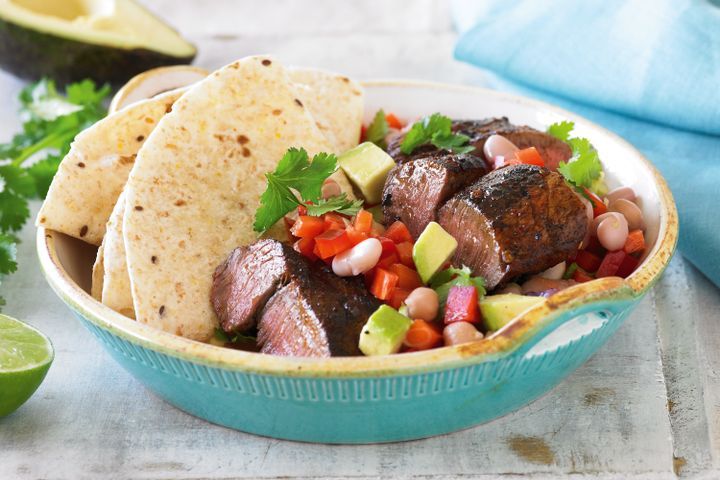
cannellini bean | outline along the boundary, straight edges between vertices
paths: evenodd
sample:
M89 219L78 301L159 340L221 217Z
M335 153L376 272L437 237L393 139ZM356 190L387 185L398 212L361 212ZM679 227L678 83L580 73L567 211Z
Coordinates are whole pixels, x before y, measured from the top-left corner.
M551 279L543 277L539 275L535 275L522 284L522 293L524 294L533 293L538 294L549 291L559 291L575 284L574 280Z
M489 137L484 144L483 151L487 160L496 164L496 167L500 166L498 163L502 164L506 159L514 158L515 153L520 149L502 135L494 134Z
M443 334L444 342L446 346L457 345L474 341L479 340L483 338L483 334L476 329L473 325L467 322L453 322L444 327Z
M547 279L554 280L558 280L562 279L566 269L566 262L564 261L550 268L539 274L539 276Z
M369 238L359 243L350 249L343 252L337 255L333 258L332 267L333 271L336 275L345 277L358 275L366 272L373 268L378 262L382 253L382 246L379 240L375 238Z
M619 187L614 189L607 193L605 197L609 204L619 199L625 199L632 202L636 201L636 195L632 188L628 187Z
M612 212L620 212L626 219L630 230L643 229L644 227L644 222L642 212L636 204L626 199L621 198L611 202L608 208Z
M437 293L433 289L425 287L418 287L412 291L405 301L408 311L408 316L413 319L421 319L427 321L433 321L437 315L439 307L439 301Z
M597 228L597 236L600 243L603 247L610 251L615 251L620 249L624 246L628 236L628 223L624 216L620 214L615 214L617 215L610 216L601 221Z
M522 294L522 289L520 285L516 283L509 283L504 287L496 293L502 294L506 294L510 293L515 294Z
M324 181L321 191L321 195L323 199L328 199L337 196L341 194L341 189L339 185L335 180L329 178Z

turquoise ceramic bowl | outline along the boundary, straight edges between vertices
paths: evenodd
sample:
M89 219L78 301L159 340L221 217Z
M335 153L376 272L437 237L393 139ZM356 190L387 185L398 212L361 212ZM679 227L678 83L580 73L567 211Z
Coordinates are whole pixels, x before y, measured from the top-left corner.
M478 342L417 353L380 357L317 359L286 358L232 350L192 341L138 323L103 306L88 294L95 248L56 232L38 229L37 243L40 260L49 284L118 362L154 392L178 408L209 421L243 431L282 439L335 443L365 443L410 440L454 431L494 419L517 409L546 393L597 351L615 331L664 270L674 252L677 236L677 213L670 193L662 177L633 147L611 133L579 117L546 104L482 89L402 81L366 83L368 119L380 106L407 119L437 111L456 117L508 116L512 121L542 128L555 121L572 119L579 135L589 137L600 152L611 186L628 185L638 193L648 226L647 237L652 246L637 271L627 280L612 277L578 285L550 297L546 303L529 311L492 336Z

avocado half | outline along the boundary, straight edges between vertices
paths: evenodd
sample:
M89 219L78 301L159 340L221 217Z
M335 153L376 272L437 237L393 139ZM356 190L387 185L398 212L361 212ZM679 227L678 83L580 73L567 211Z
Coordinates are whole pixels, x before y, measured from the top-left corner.
M196 48L181 37L177 32L132 0L0 0L0 67L23 79L36 80L45 76L53 79L60 85L86 78L118 85L139 73L154 67L190 63L196 55Z

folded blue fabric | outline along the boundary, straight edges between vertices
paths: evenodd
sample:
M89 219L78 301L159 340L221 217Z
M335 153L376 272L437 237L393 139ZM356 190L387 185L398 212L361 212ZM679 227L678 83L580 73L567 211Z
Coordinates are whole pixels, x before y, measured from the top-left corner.
M720 285L720 77L720 9L709 2L697 0L633 0L625 2L558 0L547 2L512 0L454 0L453 9L456 24L462 33L455 50L455 57L498 74L495 88L512 90L554 103L588 118L623 136L640 150L661 170L674 194L680 217L680 251L716 284Z

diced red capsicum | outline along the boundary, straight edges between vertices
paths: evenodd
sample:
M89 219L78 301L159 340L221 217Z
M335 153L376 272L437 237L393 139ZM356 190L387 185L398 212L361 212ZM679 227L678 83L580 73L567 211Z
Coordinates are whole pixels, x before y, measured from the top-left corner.
M316 260L317 258L313 251L315 247L315 239L308 237L304 238L301 238L296 241L293 246L294 250L303 255L312 261Z
M366 210L362 209L356 214L353 223L354 228L358 231L369 234L372 228L373 224L373 217L372 213Z
M586 250L578 251L575 259L575 263L584 270L588 272L596 272L602 262L602 258Z
M321 217L304 215L300 215L296 221L295 221L290 230L293 236L301 238L312 238L322 233L325 229L325 220Z
M412 256L413 246L413 242L402 242L395 245L399 258L401 263L406 266L414 269L415 265Z
M413 241L412 237L409 231L403 222L399 221L396 221L388 227L384 234L385 237L393 241L394 243L411 242Z
M326 230L330 230L334 229L343 230L345 229L347 225L346 220L343 216L332 212L330 212L323 215Z
M619 267L615 275L626 278L632 274L635 270L639 264L639 260L629 255L626 255Z
M534 146L515 152L515 157L520 163L534 165L544 167L545 163L544 159Z
M399 309L412 291L402 288L397 287L392 290L388 299L387 300L387 304L395 309Z
M463 321L471 323L478 323L480 320L477 289L473 286L454 286L450 288L446 303L444 319L444 324Z
M575 281L579 283L584 283L593 280L594 278L589 274L582 269L578 267L573 273L572 278Z
M333 230L328 230L314 238L316 245L315 252L321 259L325 260L330 258L337 254L349 249L353 246L345 230L341 230L331 229Z
M437 327L427 321L420 319L414 320L406 334L404 345L409 348L405 351L411 351L426 350L438 346L441 342L443 338Z
M377 268L374 277L372 284L369 291L377 298L381 300L386 300L390 298L390 295L397 285L398 279L397 275L382 268Z
M404 126L402 122L392 113L388 113L390 114L386 114L386 121L389 127L396 129L402 129Z
M626 242L623 249L627 254L633 254L631 253L641 252L645 249L646 245L645 244L644 235L642 230L634 230L629 233Z
M596 217L605 213L608 211L607 207L602 200L602 199L586 188L582 188L586 196L590 201L592 205L593 209L593 216Z
M346 232L353 246L369 238L369 234L357 230L354 225L350 225L346 228Z
M398 287L401 288L411 290L422 286L423 284L418 272L400 263L396 263L389 266L388 270L394 273L398 276Z
M619 268L627 255L624 251L620 250L612 252L608 252L603 259L601 264L596 274L597 278L616 276Z

